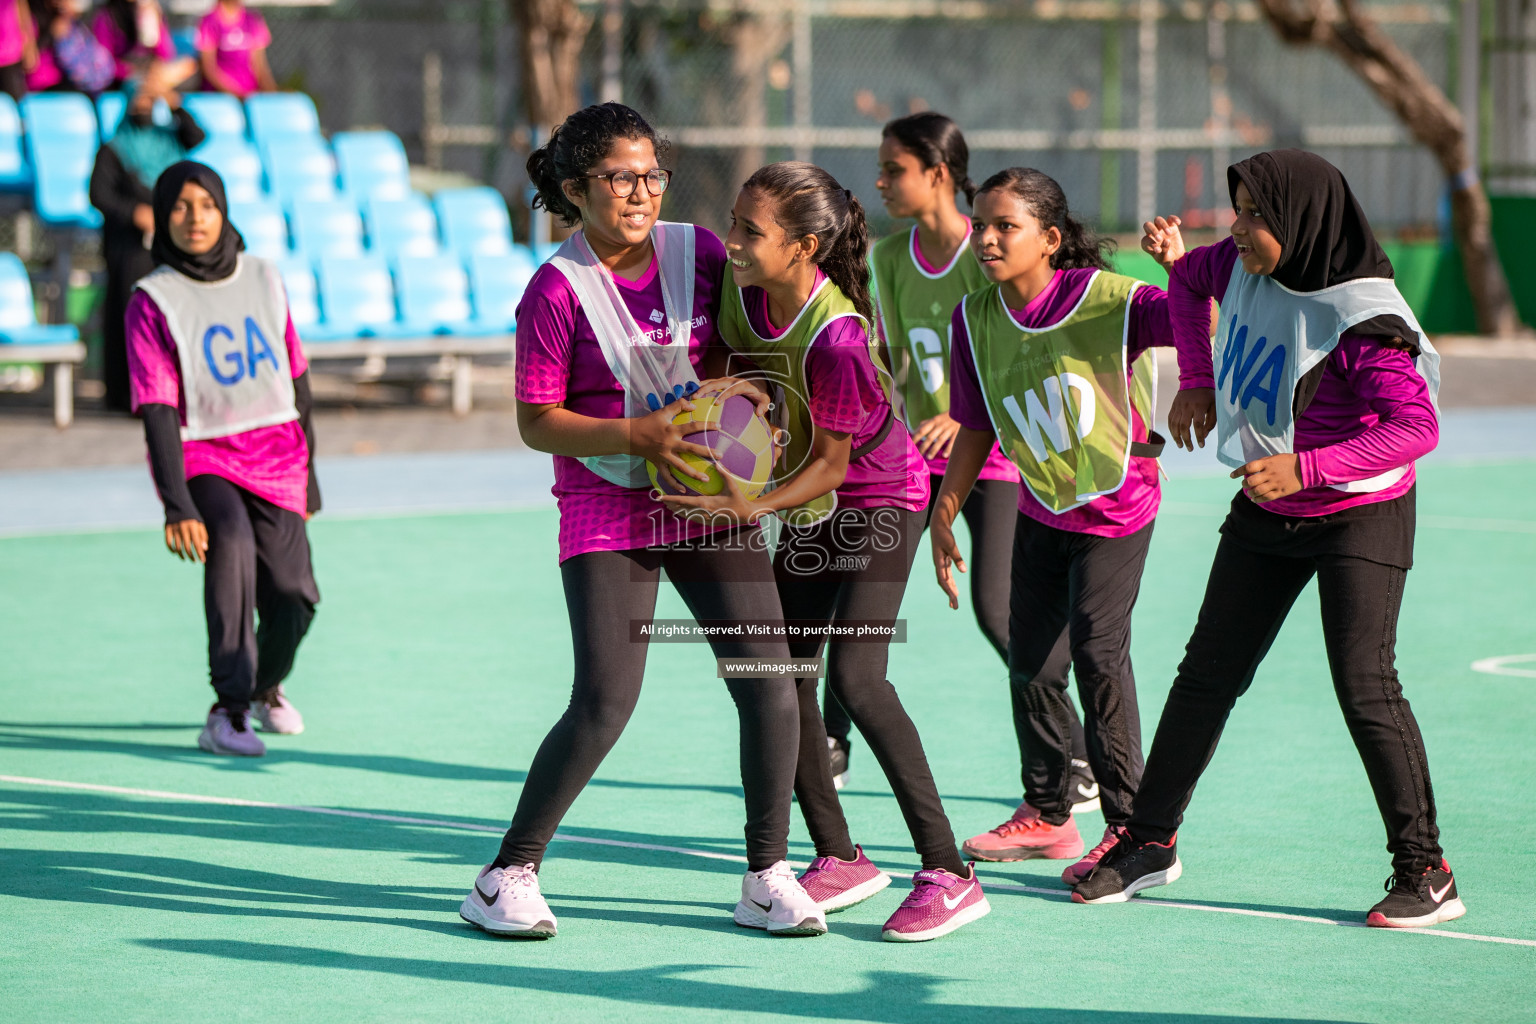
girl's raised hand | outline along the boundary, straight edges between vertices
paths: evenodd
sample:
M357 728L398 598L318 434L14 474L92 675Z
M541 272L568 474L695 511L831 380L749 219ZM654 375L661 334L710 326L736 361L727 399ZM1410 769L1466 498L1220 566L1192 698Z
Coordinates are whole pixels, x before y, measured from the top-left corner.
M958 609L959 590L951 569L951 565L962 573L967 571L965 562L950 526L935 519L930 525L933 557L938 585L947 594L950 609Z
M1160 216L1143 224L1144 234L1141 244L1143 250L1153 256L1165 269L1169 269L1186 253L1180 229L1181 219L1176 215Z
M167 548L180 559L205 563L208 546L208 536L205 524L200 520L190 519L167 525L165 529L165 540Z
M1197 442L1202 449L1207 436L1216 424L1215 391L1211 388L1180 389L1175 398L1168 414L1169 433L1177 447L1193 451Z
M645 415L629 419L629 453L647 459L659 468L670 469L675 476L686 476L703 481L708 479L707 472L689 465L681 456L684 452L713 460L717 455L705 446L686 440L687 436L704 430L704 424L696 424L686 427L675 424L673 420L679 412L692 411L695 405L687 399L681 399Z
M1261 504L1296 493L1303 488L1299 472L1299 456L1292 453L1282 453L1251 461L1229 474L1233 478L1243 478L1243 490L1251 500Z
M768 510L757 507L744 495L734 478L728 473L721 473L726 488L722 493L710 496L700 495L673 495L662 492L656 493L657 499L663 502L675 513L685 518L720 524L751 525L764 515L768 514Z

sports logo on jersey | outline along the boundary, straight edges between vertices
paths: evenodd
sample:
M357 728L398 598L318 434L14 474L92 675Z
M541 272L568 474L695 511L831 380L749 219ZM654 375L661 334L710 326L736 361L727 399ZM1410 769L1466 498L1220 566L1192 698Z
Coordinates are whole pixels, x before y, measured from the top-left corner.
M654 309L649 316L651 322L659 324L665 319L664 313L658 309Z

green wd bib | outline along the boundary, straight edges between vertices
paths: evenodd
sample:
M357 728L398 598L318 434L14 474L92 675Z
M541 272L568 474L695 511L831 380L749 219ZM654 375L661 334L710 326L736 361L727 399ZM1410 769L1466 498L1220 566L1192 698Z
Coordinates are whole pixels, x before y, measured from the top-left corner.
M870 258L880 319L892 358L896 392L901 396L904 420L912 428L949 409L949 326L954 307L969 293L984 288L988 282L968 244L961 247L947 267L935 275L919 265L915 252L917 228L888 237L875 244Z
M1150 429L1155 392L1155 359L1147 353L1137 360L1129 380L1127 369L1130 300L1140 281L1107 272L1096 272L1078 305L1059 323L1039 329L1022 328L1006 308L999 285L992 285L964 299L964 317L985 402L1003 451L1020 470L1023 483L1045 508L1059 514L1120 488L1126 477L1132 446L1131 413L1133 405Z
M752 328L745 311L741 291L727 271L719 316L719 330L728 347L751 360L757 372L733 374L763 380L770 385L774 403L773 425L788 434L788 441L774 468L774 486L784 486L810 461L814 428L811 417L805 368L811 345L822 330L836 319L852 316L869 328L850 300L829 280L824 280L788 328L775 339L763 338ZM808 526L830 515L837 507L835 490L812 501L777 513L787 525ZM881 376L888 377L879 355L877 341L870 337L870 356Z

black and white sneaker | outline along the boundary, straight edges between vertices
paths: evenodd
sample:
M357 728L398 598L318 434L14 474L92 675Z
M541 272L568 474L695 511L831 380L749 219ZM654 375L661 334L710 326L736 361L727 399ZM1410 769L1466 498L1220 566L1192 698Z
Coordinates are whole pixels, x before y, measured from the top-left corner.
M1455 881L1447 862L1443 859L1438 867L1428 867L1416 874L1395 874L1386 880L1387 895L1368 912L1367 923L1370 927L1399 928L1424 927L1457 919L1466 913L1466 908L1458 896Z
M1069 798L1072 802L1071 809L1072 814L1082 814L1101 809L1100 789L1087 762L1074 757L1071 761L1071 776L1069 786Z
M1176 852L1176 835L1166 843L1136 842L1127 834L1109 851L1104 855L1095 869L1086 879L1073 887L1073 902L1087 904L1116 903L1125 902L1142 890L1171 883L1182 875L1182 867Z
M843 789L847 781L849 766L849 745L846 740L842 740L829 736L827 739L834 787L838 790Z

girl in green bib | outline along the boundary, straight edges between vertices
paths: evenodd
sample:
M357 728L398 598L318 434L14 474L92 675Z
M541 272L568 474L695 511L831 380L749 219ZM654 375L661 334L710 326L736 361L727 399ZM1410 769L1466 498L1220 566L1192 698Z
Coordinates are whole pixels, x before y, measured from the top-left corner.
M990 285L969 295L952 315L950 413L960 425L930 524L938 580L955 607L958 592L950 568L964 564L951 527L995 441L1021 472L1012 562L1009 638L1010 689L1023 764L1024 800L1009 821L966 842L966 854L987 860L1076 859L1062 876L1070 885L1089 872L1123 829L1143 767L1139 721L1130 658L1130 621L1160 499L1156 458L1162 440L1151 431L1154 365L1149 347L1172 345L1166 295L1159 289L1108 271L1107 244L1070 216L1061 186L1040 171L1012 167L989 178L976 195L971 244ZM1075 676L1083 706L1089 753L1107 825L1103 840L1083 857L1084 844L1072 816L1069 668Z
M727 475L728 492L717 497L661 496L678 509L728 522L751 522L773 512L785 521L773 563L793 657L814 659L825 650L829 689L857 725L892 786L922 863L910 893L882 929L889 941L921 941L938 937L988 913L989 907L972 869L962 861L915 726L886 676L890 640L924 524L929 494L929 470L891 404L887 374L872 332L866 223L859 201L821 168L793 161L764 166L745 183L734 206L726 246L730 264L720 306L720 334L747 371L770 388L787 437L775 469L775 488L749 502ZM853 843L833 783L815 677L797 679L801 735L794 791L819 855L799 881L827 913L869 899L891 882Z

